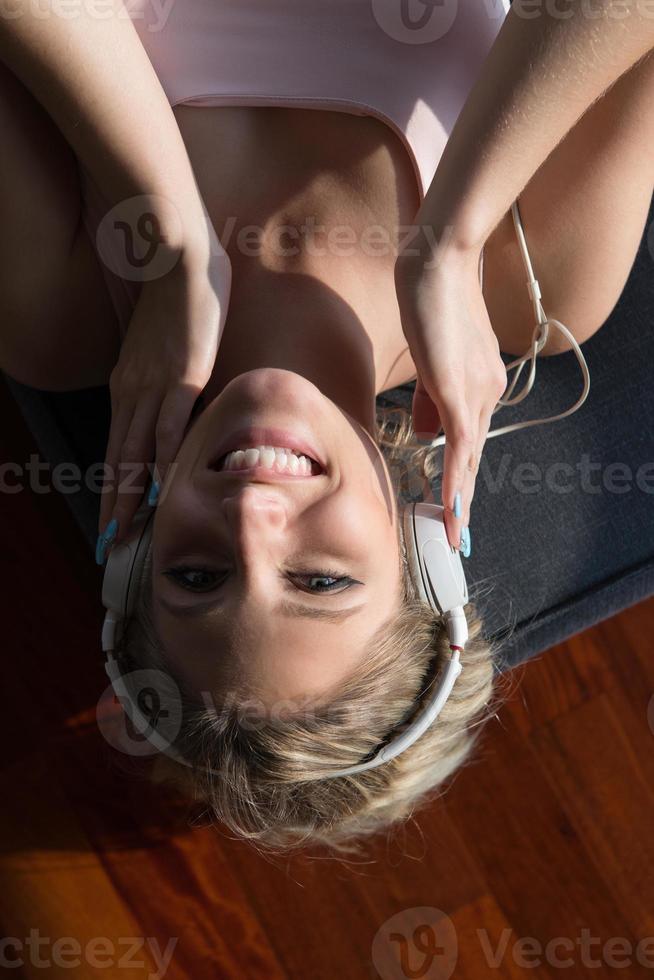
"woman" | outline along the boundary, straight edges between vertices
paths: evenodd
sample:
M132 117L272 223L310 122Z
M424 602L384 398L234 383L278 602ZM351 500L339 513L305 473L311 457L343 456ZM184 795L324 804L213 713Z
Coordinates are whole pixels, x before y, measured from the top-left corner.
M173 678L187 700L179 747L196 768L178 771L162 756L161 770L182 782L234 831L274 848L315 840L338 846L402 818L465 759L492 698L492 657L472 608L463 672L436 725L396 760L353 779L320 780L329 770L358 761L410 715L445 652L442 625L415 600L404 576L392 469L382 455L375 413L377 394L416 378L412 427L417 434L446 433L442 494L450 543L469 552L467 528L479 456L506 377L499 351L524 354L532 336L531 306L509 210L518 193L533 259L549 312L570 325L579 344L601 326L620 295L641 238L652 189L653 23L635 5L626 24L609 2L568 17L516 3L504 22L492 4L460 3L446 24L423 17L397 22L392 3L289 3L279 5L176 3L167 25L151 31L133 3L127 17L35 18L20 0L1 24L2 108L5 133L2 368L21 381L56 390L109 382L112 399L108 491L101 504L99 559L124 536L142 496L144 472L154 460L161 487L148 572L124 646L125 665L160 667ZM259 468L235 474L226 452L262 446ZM264 708L265 721L247 725L239 710L250 695ZM567 349L554 335L542 353ZM200 699L204 691L221 707L217 713ZM150 245L142 262L133 243ZM432 29L424 44L411 32ZM483 294L478 273L484 248ZM117 477L131 463L130 480Z

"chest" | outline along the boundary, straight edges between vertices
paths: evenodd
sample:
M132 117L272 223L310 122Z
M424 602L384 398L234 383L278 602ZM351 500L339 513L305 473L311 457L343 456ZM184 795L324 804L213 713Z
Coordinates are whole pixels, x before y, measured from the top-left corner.
M271 228L286 228L293 240L335 252L347 240L349 248L367 250L363 268L391 278L399 240L420 206L420 194L411 159L399 136L389 126L375 117L322 109L230 106L200 107L180 104L173 108L207 211L222 245L231 257L234 276L246 274L247 267ZM396 350L397 365L387 387L392 387L414 377L415 369L407 350L395 304L389 304L385 322L378 324L380 341ZM276 236L279 249L288 248L291 239Z
M263 226L276 215L300 219L312 218L329 230L347 223L358 231L367 225L380 224L396 243L399 227L410 223L421 202L412 162L399 137L378 118L328 110L272 107L196 107L178 104L173 110L190 158L204 200L218 236L228 251L234 248L235 235L245 226Z

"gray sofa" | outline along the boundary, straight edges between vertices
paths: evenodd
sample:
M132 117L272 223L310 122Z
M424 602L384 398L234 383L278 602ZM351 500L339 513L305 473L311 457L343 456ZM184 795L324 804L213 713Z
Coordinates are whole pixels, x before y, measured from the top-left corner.
M591 391L584 405L567 419L488 439L478 477L471 519L472 553L465 564L470 590L482 614L487 634L498 642L497 671L505 670L654 593L654 234L648 235L654 216L652 207L634 266L619 301L602 329L582 347L591 372ZM83 473L103 459L110 417L107 387L57 394L29 388L6 379L44 457L52 467L63 461L76 463ZM574 353L539 360L534 389L519 406L501 409L494 417L491 429L518 420L555 414L571 405L581 391L581 375ZM93 561L99 496L85 488L64 495L89 546L89 561ZM380 404L410 404L411 384L382 395Z

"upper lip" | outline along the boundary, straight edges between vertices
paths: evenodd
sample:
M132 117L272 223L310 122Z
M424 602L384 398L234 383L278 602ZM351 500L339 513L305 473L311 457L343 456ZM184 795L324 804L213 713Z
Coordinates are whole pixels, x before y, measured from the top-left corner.
M263 466L258 466L235 470L218 470L217 465L211 465L210 468L218 471L218 475L226 480L232 478L236 480L247 480L262 483L276 483L314 479L317 474L301 475L295 475L288 473L280 473Z

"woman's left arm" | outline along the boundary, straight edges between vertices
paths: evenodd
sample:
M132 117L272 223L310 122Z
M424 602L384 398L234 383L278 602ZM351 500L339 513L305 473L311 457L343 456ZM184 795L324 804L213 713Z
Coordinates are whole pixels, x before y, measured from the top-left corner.
M105 461L107 469L101 502L99 526L100 537L96 559L102 564L106 534L111 533L105 543L118 544L128 530L148 484L153 463L152 477L161 485L174 461L185 435L194 405L211 375L219 346L231 287L231 264L223 250L218 247L199 256L183 251L167 273L142 284L117 361L110 375L111 423Z
M29 0L0 0L0 57L45 108L99 188L109 210L104 218L104 232L115 237L115 252L131 275L141 281L139 296L110 379L111 419L100 513L100 531L113 528L113 539L101 537L98 556L101 560L108 540L120 541L140 503L153 462L161 481L179 449L194 403L210 378L224 325L231 287L231 264L208 217L182 137L168 99L136 31L123 0L106 0L100 13L83 3L71 11L56 0L42 0L40 7ZM141 234L149 246L137 267L126 251Z

